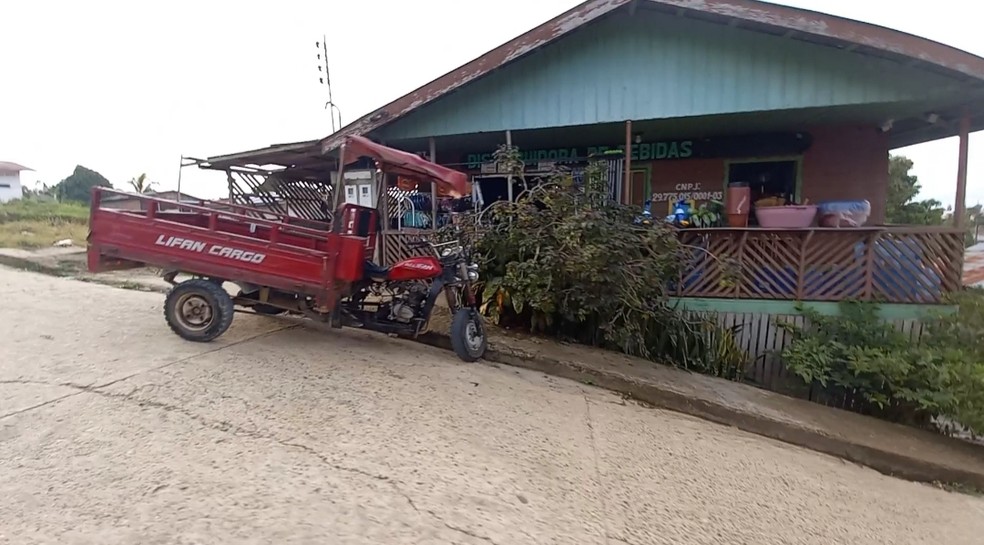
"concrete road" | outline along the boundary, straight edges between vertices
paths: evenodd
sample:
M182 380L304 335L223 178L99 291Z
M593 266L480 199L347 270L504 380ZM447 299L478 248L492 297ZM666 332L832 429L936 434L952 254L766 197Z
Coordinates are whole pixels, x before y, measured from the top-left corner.
M695 419L637 406L599 389L510 368L460 363L449 353L358 331L323 332L289 322L239 314L227 335L208 345L184 342L169 332L162 319L162 296L0 269L0 542L16 544L398 544L723 544L980 544L984 529L984 500L890 478L838 460Z

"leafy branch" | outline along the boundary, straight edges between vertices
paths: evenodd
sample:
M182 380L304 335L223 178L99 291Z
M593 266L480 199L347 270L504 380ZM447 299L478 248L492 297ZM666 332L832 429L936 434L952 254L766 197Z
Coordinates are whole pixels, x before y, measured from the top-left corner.
M500 147L495 156L499 172L506 172L523 183L525 188L514 202L498 202L465 224L477 253L484 283L481 295L483 312L496 322L629 353L735 379L741 379L745 356L734 341L735 331L719 328L711 317L693 317L670 306L668 285L679 278L684 264L691 262L695 248L681 244L675 230L668 225L634 226L635 210L610 199L606 162L589 163L578 184L572 172L562 168L533 179L525 178L521 156L516 148Z

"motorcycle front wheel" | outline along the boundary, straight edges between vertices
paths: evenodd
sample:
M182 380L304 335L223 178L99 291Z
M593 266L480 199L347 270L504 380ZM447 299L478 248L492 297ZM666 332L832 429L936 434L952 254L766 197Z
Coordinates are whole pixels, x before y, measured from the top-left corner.
M476 309L470 308L463 308L456 311L453 317L450 330L450 338L452 347L457 356L464 362L474 362L482 358L485 354L488 342L485 328L482 317Z

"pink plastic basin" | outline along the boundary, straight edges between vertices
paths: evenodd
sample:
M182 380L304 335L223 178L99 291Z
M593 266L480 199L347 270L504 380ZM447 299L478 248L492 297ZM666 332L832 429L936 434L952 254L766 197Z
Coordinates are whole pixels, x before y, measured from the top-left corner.
M812 224L817 212L817 206L813 205L789 205L785 206L765 207L754 209L759 226L767 228L803 228L808 227Z

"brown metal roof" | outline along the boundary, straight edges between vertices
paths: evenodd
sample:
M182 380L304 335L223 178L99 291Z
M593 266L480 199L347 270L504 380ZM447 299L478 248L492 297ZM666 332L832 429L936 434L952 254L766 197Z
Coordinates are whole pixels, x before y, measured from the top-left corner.
M784 30L785 36L810 41L831 41L831 45L838 45L850 50L880 53L886 56L898 56L910 61L919 61L958 74L978 80L984 80L984 59L965 51L917 36L885 27L813 11L754 0L642 0L657 4L691 11L708 16L719 16L748 25L739 25L753 30L758 26L766 26Z
M277 144L264 148L219 156L209 157L206 165L201 165L205 168L223 169L231 165L240 166L244 164L264 165L269 164L290 165L295 158L307 156L312 151L319 155L318 141L306 141L294 143Z
M0 172L12 172L29 171L33 171L33 169L24 166L13 162L0 161Z
M978 82L984 81L984 58L926 39L884 27L802 9L777 5L756 0L588 0L553 19L441 77L351 123L321 141L321 150L327 152L337 148L345 136L367 134L479 78L620 8L636 9L640 7L675 12L682 16L721 22L740 27L841 48L865 54L882 56L942 72L960 79Z
M319 140L275 145L260 149L219 156L209 157L207 161L199 164L199 168L214 170L226 170L232 167L253 167L260 168L269 165L278 165L286 168L292 179L309 179L314 180L323 178L325 172L336 168L336 158L322 154Z

